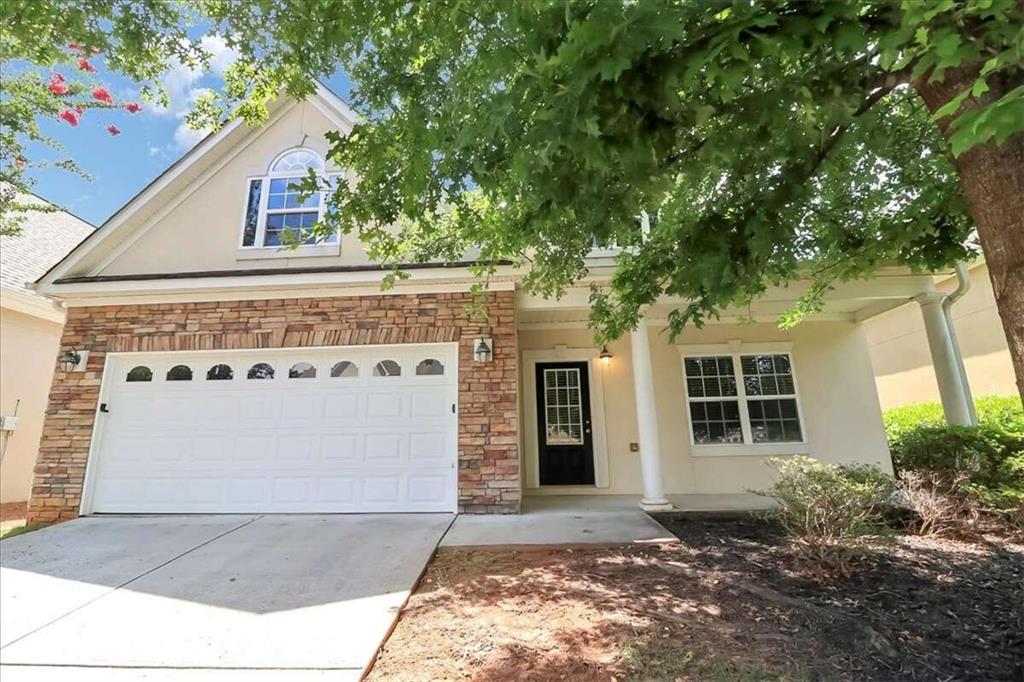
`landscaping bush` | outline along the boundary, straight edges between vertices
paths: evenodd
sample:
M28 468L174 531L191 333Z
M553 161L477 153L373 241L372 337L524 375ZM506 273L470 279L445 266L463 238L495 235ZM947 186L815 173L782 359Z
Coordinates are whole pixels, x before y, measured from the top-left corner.
M824 568L848 574L851 551L856 540L866 535L878 535L885 531L884 520L894 493L894 480L875 466L824 464L812 458L800 456L788 458L772 458L767 462L778 469L777 480L770 490L758 492L773 498L778 506L767 514L808 549L808 555Z
M959 472L944 472L921 470L906 470L898 475L898 488L903 505L913 513L905 525L911 531L921 535L949 537L968 537L977 533L981 514L972 497L964 489L968 479L966 474Z
M899 443L903 434L920 427L946 425L941 405L938 401L908 405L888 410L883 413L883 420L890 445ZM986 396L975 400L975 408L979 419L979 423L1013 433L1024 433L1024 406L1017 396Z
M963 479L956 489L972 497L984 507L1006 516L1016 523L1024 522L1024 411L1018 398L993 396L976 401L980 424L976 427L950 426L943 422L941 407L936 403L908 406L888 411L884 419L896 472L934 472Z

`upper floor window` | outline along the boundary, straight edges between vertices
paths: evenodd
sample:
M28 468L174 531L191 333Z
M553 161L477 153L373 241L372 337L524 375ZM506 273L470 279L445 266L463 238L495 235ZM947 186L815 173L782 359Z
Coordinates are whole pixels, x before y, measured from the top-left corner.
M305 149L293 149L281 155L272 163L266 176L248 179L241 244L243 248L254 247L277 247L290 243L290 233L304 245L335 244L338 238L337 233L325 238L317 239L308 231L323 216L323 192L315 192L303 200L299 187L312 170L323 181L332 181L337 174L326 174L323 160L315 152Z

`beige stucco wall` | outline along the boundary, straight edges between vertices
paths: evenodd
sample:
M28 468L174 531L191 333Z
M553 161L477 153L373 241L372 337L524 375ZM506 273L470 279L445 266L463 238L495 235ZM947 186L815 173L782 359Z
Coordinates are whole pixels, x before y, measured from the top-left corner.
M101 271L103 275L292 267L302 267L367 264L368 260L356 235L343 235L339 255L326 256L299 256L293 251L277 251L272 258L251 259L238 254L248 189L248 178L265 175L274 159L288 149L300 146L315 150L324 157L329 147L324 133L339 129L309 101L297 104L280 118L255 133L248 143L224 153L236 155L190 194L185 194L179 204L174 197L167 204L173 206L166 214L145 227L145 233Z
M700 494L739 493L769 486L772 474L762 454L745 456L695 455L691 452L679 344L717 344L737 340L747 344L790 341L808 453L826 462L872 462L892 471L864 331L858 324L835 322L808 322L787 333L770 324L734 325L709 325L703 330L688 330L673 344L651 327L651 348L666 494ZM640 494L642 490L639 454L628 451L630 442L638 441L629 341L628 337L608 346L614 357L604 371L605 426L608 446L609 487L578 489L580 493ZM520 330L521 351L554 349L558 345L574 348L594 347L587 330ZM538 489L525 489L524 495L538 494ZM523 438L536 438L536 434L523 433ZM535 369L523 363L524 373ZM530 409L524 394L524 410Z
M62 328L61 324L47 321L5 308L0 306L0 413L11 416L19 399L17 428L10 437L0 468L0 502L26 501L29 496L35 462L41 435L43 420Z
M883 409L911 403L938 401L939 395L919 305L910 303L864 322L865 331ZM990 395L1016 395L1013 371L1006 340L998 313L987 267L983 263L971 269L971 289L953 306L953 317L972 392L975 397ZM948 292L956 287L956 278L939 283L938 289Z

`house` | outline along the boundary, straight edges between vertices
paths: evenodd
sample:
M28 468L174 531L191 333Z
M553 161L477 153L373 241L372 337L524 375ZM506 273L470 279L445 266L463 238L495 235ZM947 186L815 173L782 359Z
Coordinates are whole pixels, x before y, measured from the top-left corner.
M408 278L382 293L382 268L369 261L356 237L346 235L291 251L279 249L282 231L317 219L319 198L300 205L287 180L314 170L328 175L342 171L325 163L326 131L351 128L354 115L338 98L321 86L306 102L279 101L259 129L233 121L203 141L140 193L39 281L36 290L70 307L60 352L77 351L55 373L30 509L34 521L54 521L92 513L446 511L512 514L548 495L571 504L613 494L647 508L750 505L746 491L771 482L765 456L809 453L831 462L870 462L891 468L863 320L933 291L935 278L890 267L875 279L838 286L822 311L791 331L780 331L774 321L806 290L805 282L770 291L754 305L671 341L663 330L673 299L652 307L638 330L601 350L586 327L590 283L610 276L613 253L594 250L589 277L556 302L525 292L515 267L500 266L481 302L485 317L470 309L472 276L465 263L410 264Z
M920 403L940 400L920 308L909 303L872 318L864 323L882 409L914 403ZM971 393L976 397L990 395L1018 395L1006 337L996 304L988 269L982 258L969 267L968 289L951 311ZM957 287L958 279L955 274L950 273L935 285L939 291L949 294Z
M6 419L0 434L0 447L3 453L0 463L0 504L23 503L29 499L35 461L43 426L44 415L65 315L52 301L25 287L27 282L33 282L94 230L93 226L65 211L29 212L18 235L0 236L0 414ZM23 194L18 201L25 204L45 203L41 198Z

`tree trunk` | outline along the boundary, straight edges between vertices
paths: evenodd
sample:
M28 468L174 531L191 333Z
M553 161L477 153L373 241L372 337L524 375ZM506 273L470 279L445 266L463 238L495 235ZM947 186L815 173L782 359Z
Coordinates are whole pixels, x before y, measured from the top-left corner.
M966 196L988 267L998 309L1008 343L1019 393L1024 401L1024 134L1017 133L998 146L992 142L976 146L954 160ZM942 83L927 83L928 74L914 84L930 111L934 112L975 81L977 68L948 71ZM991 89L979 101L968 99L961 111L982 106L995 100L1020 83L1001 82L992 77L989 82ZM947 139L951 132L950 124L955 115L938 121L940 128Z

